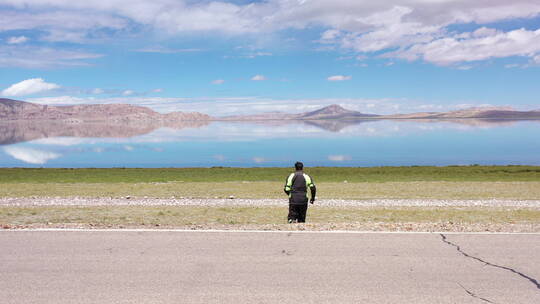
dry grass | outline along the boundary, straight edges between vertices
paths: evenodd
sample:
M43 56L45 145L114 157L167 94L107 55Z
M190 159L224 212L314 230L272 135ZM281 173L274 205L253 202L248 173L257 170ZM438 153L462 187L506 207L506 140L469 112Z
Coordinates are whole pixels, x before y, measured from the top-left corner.
M217 182L213 183L201 182L169 182L165 183L24 183L0 184L0 197L49 197L53 196L64 197L80 196L85 197L118 197L122 196L168 198L172 196L179 197L208 198L222 198L232 195L238 198L283 198L282 183L272 182ZM436 181L430 182L332 183L317 183L318 198L335 199L368 199L385 198L408 199L416 198L445 199L489 199L493 198L504 199L540 199L540 182L453 182Z
M64 225L74 224L86 226L109 227L126 226L130 227L151 226L177 227L198 226L212 227L216 225L259 225L280 224L285 222L287 207L204 207L180 206L147 207L143 206L111 206L109 207L0 207L0 225L10 227L40 225ZM540 209L520 208L461 208L411 207L389 208L373 207L349 208L311 207L308 211L308 219L310 223L319 224L336 223L388 223L392 224L403 223L442 223L475 224L540 224Z

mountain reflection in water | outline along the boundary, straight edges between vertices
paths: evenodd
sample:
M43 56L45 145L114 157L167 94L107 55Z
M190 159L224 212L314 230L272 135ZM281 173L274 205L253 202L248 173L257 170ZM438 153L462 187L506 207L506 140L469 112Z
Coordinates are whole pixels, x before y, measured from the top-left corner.
M387 120L363 119L357 120L275 120L253 121L184 121L172 123L155 122L119 123L112 122L72 123L57 121L0 121L0 167L130 167L209 166L288 166L297 159L307 161L310 165L335 166L420 165L478 164L540 164L537 153L540 149L540 143L537 135L540 130L540 121L525 121L474 119L433 120L425 119Z
M163 127L167 127L179 130L186 128L199 128L209 124L209 121L183 121L165 125L160 122L153 122L149 121L137 122L133 121L127 122L81 122L73 123L58 121L7 121L5 122L0 122L0 145L10 144L29 141L43 138L62 137L101 138L128 138L147 134L155 130Z

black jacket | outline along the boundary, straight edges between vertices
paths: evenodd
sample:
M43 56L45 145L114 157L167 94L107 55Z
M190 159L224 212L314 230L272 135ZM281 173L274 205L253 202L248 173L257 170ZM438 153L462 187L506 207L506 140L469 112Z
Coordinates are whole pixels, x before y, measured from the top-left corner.
M308 204L307 188L309 188L311 192L311 198L314 199L316 194L316 188L314 183L310 176L306 174L301 171L297 171L294 173L292 173L287 177L284 189L285 193L289 196L289 204Z

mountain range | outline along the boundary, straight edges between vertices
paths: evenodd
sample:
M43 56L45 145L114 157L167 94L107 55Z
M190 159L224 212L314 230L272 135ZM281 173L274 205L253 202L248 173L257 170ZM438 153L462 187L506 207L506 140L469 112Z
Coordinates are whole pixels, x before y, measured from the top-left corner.
M299 120L306 121L329 120L358 120L381 119L486 119L492 120L497 119L540 119L540 110L530 111L519 111L504 107L491 107L471 108L457 111L445 112L425 112L406 114L383 115L367 114L346 109L336 104L324 107L314 111L296 114L274 112L252 115L231 116L223 117L212 117L208 115L196 112L189 113L183 112L174 112L163 114L154 111L146 107L127 104L92 104L61 106L42 105L21 101L0 98L0 120L19 120L28 121L45 120L62 121L68 123L74 123L104 121L111 122L127 122L148 123L152 121L152 125L167 126L180 122L191 121L206 121L219 120L232 121L265 120Z
M470 108L456 111L444 112L424 112L408 114L399 114L382 116L382 118L391 119L467 119L471 118L478 119L517 119L515 120L524 119L540 119L540 110L526 111L518 111L508 107L477 107L475 108Z
M517 111L507 107L488 107L472 108L455 111L445 112L422 112L406 114L381 115L371 114L367 114L356 111L349 110L335 104L310 112L295 114L290 114L275 112L266 113L254 115L236 116L232 116L216 118L222 120L290 120L356 120L379 119L467 119L471 118L478 119L540 119L540 110L530 111Z

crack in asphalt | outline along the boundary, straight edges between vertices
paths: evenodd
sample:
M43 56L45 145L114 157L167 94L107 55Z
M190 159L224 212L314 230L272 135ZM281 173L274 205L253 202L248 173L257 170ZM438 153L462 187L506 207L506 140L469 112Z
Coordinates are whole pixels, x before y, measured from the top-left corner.
M480 297L475 294L467 289L462 285L459 283L457 283L461 288L467 292L467 294L468 294L472 297L476 298L489 303L493 303L495 304L495 303L485 298Z
M456 248L457 251L461 253L465 257L473 259L485 264L485 266L491 266L497 268L498 268L509 271L518 275L526 279L536 286L537 289L540 289L540 283L535 279L527 275L512 268L495 264L485 261L482 259L471 255L461 250L460 246L447 240L447 238L444 234L440 234L443 242Z

